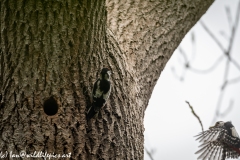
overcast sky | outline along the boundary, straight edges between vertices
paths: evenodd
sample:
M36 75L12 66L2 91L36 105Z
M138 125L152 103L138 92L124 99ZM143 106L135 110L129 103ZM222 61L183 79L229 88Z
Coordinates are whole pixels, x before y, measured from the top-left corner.
M211 125L216 111L217 103L222 85L224 80L224 75L227 59L223 58L218 65L213 71L206 74L201 74L184 69L184 60L178 49L177 49L167 64L160 77L154 90L147 109L145 113L145 145L148 150L154 149L153 156L154 160L196 160L198 156L194 154L198 148L199 142L195 141L194 136L200 132L201 128L196 118L194 117L185 101L189 101L201 119L205 130ZM182 49L186 52L187 56L191 61L191 65L196 69L202 70L207 69L213 65L223 54L217 45L209 35L198 22L189 32L185 37L180 45ZM231 31L226 13L226 5L230 8L233 23L235 20L236 11L239 0L216 0L207 12L201 19L219 40L226 49L227 49ZM224 117L220 117L216 120L231 121L240 134L240 82L237 83L227 85L227 87L220 106L220 113L225 111L228 107L231 100L233 100L233 106L229 113ZM240 28L238 27L231 54L234 59L240 64ZM231 62L229 72L228 79L240 77L240 71ZM193 48L192 41L192 32L195 36L195 48ZM183 76L183 81L179 80L176 75ZM150 160L146 153L145 160ZM175 71L175 75L172 69L173 67ZM195 54L192 53L195 49Z

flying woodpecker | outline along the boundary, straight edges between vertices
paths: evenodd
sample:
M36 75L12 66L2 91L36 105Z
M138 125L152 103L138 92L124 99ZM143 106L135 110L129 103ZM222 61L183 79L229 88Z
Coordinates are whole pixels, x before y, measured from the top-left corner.
M232 158L237 159L240 155L240 139L238 134L235 128L230 121L226 122L221 121L217 121L214 126L210 127L209 130L203 131L195 137L199 137L196 139L199 140L202 144L198 147L200 148L195 154L201 153L198 159L219 159L224 160L227 158Z
M104 106L106 102L109 97L111 90L111 84L110 80L111 72L108 68L103 68L101 71L100 76L96 82L94 84L92 94L92 105L88 111L87 114L87 120L91 120L90 119L95 116L94 115L98 113L103 106Z

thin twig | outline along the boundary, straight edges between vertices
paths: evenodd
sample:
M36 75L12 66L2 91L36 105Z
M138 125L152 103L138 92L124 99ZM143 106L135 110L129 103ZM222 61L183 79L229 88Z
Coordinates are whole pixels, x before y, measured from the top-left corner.
M198 120L201 126L203 132L204 130L200 117L195 113L195 112L193 108L188 101L184 101L189 105L189 107L191 110L193 114Z
M211 124L214 124L216 122L217 118L220 114L219 113L220 108L223 98L224 93L224 89L220 91L220 94L218 98L217 105L213 119Z
M194 68L191 66L188 68L194 72L202 74L205 74L210 72L213 71L224 58L224 55L221 56L216 60L212 66L207 69L201 70Z
M238 25L240 13L240 2L239 0L236 16L235 22L232 28L232 29L229 45L228 49L225 53L224 51L225 54L228 58L226 64L224 75L224 77L223 84L221 88L221 92L219 96L217 105L215 114L213 119L213 123L215 122L217 118L220 114L219 111L220 113L221 102L223 98L224 92L227 85L229 84L227 79L229 72L230 65L230 61L233 62L232 58L231 60L231 56L232 46L233 46L236 33L236 30ZM236 63L233 63L239 70L240 68L237 62L235 60L234 62Z
M226 52L224 48L220 42L210 30L205 24L203 21L200 21L201 26L202 24L203 29L205 29L205 30L211 37L216 43L223 52L224 54Z
M191 35L192 45L192 52L191 57L192 55L191 60L192 61L193 61L195 57L196 53L196 39L195 41L196 37L195 39L195 34L193 31Z
M227 7L226 5L225 9L228 21L230 29L232 28L232 20L231 11L228 5Z
M185 79L182 78L183 76L182 77L177 74L177 72L176 72L174 67L172 67L171 70L173 74L179 81L183 81Z
M186 53L181 47L180 45L179 48L178 48L180 53L181 53L185 61L185 63L188 63L188 59Z
M154 160L150 151L148 151L146 147L144 147L147 154L151 160Z
M231 58L231 61L235 66L238 70L240 70L240 66L237 62L236 60Z
M228 59L226 63L225 70L223 79L223 83L221 89L222 90L224 90L227 84L227 78L229 74L230 65L230 61Z
M239 2L237 10L237 13L234 26L232 28L232 32L229 45L228 52L228 56L230 56L231 51L233 44L234 39L236 34L236 32L238 25L240 13L240 0Z
M225 88L226 86L227 88L227 85L238 83L240 82L240 75L239 77L233 78L229 80L225 80L223 84L222 85L221 89Z
M238 24L239 15L237 15L236 18L236 22L233 28L232 27L232 31L229 44L228 50L226 51L220 42L216 37L210 30L203 21L200 21L200 23L205 30L215 42L219 47L222 51L234 65L238 70L240 70L240 66L235 60L230 57L230 53L232 48L234 38L236 29L236 27Z
M240 76L236 78L234 78L232 79L227 81L228 84L232 84L240 82Z
M218 115L223 118L224 117L232 110L234 103L233 99L232 101L231 99L228 107L222 114Z
M224 31L220 31L219 34L228 41L229 41L229 37Z
M200 21L200 23L204 29L214 41L217 45L222 51L222 57L221 55L210 68L203 70L195 69L195 68L191 66L191 62L193 62L188 59L187 55L181 47L179 47L179 50L185 61L184 64L185 69L182 71L186 71L188 69L195 72L200 73L207 73L215 69L225 57L226 61L224 75L222 84L220 92L218 99L215 113L213 119L213 124L219 116L223 116L227 114L230 109L231 111L231 109L233 105L232 100L229 107L226 111L226 113L224 112L220 114L220 110L222 101L226 90L226 87L230 84L240 82L240 77L228 80L230 70L230 66L231 62L240 72L240 65L236 60L231 57L233 45L234 45L235 38L239 23L240 11L240 0L239 1L234 23L232 20L231 11L230 13L229 7L226 7L226 12L229 25L231 30L231 35L230 33L228 48L227 46L226 50L219 40L207 26L203 21ZM192 36L192 40L193 46L195 42L195 38L193 34ZM192 110L193 114L198 118L198 116L194 114L194 111ZM189 103L187 102L188 103L190 108L192 109Z

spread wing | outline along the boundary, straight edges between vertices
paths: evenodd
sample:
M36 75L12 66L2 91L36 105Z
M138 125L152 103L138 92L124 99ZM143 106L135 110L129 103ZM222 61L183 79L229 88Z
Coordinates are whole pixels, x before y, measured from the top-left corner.
M195 140L198 140L203 143L199 146L200 149L194 154L199 154L201 155L197 158L200 159L212 159L221 160L227 158L238 158L239 156L239 152L237 152L238 148L236 148L240 138L231 136L225 128L219 127L214 127L216 128L212 128L206 131L204 131L197 135L196 137L199 137Z

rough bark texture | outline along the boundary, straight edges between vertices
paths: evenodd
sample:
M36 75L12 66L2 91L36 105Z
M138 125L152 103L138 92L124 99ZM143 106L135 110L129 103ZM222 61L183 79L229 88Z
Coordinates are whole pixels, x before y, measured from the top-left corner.
M108 18L107 22L110 29L115 36L123 53L126 58L126 62L128 65L128 70L133 72L139 85L142 97L138 98L142 103L143 108L147 107L147 104L157 80L159 77L162 70L174 51L182 40L184 36L206 11L207 8L212 4L213 0L202 1L200 0L186 0L182 1L164 0L152 0L148 1L140 0L125 0L117 1L107 0Z
M127 0L119 1L85 0L52 1L30 0L1 0L0 5L0 18L1 25L0 46L0 150L16 153L24 149L27 153L38 151L62 154L71 152L71 159L143 159L143 124L144 112L146 108L154 86L167 61L186 33L196 22L211 4L213 0L203 1L199 0L171 1L167 0L151 1L138 1ZM105 65L113 70L112 82L112 93L105 107L100 112L97 118L87 122L85 112L91 104L90 99L93 83L97 79L99 71ZM53 111L58 111L55 115L51 116Z

